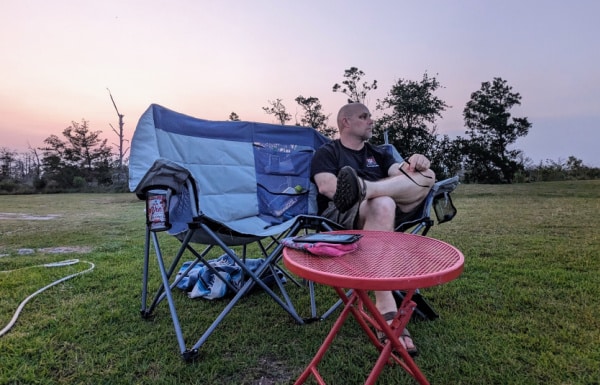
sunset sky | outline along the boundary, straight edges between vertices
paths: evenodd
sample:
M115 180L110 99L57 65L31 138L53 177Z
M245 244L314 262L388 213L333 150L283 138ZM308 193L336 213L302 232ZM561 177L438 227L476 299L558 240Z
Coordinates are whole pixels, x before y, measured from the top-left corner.
M2 0L0 19L0 146L21 152L43 145L43 140L52 134L58 135L74 121L88 120L92 131L101 131L111 145L119 141L110 126L118 127L118 119L108 93L109 88L124 119L126 136L130 138L141 114L152 102L203 119L226 120L233 111L243 120L274 122L261 108L279 97L292 115L300 112L294 100L298 95L319 97L333 126L336 112L346 99L344 94L331 92L333 84L343 81L344 70L354 66L365 72L367 81L378 80L379 89L369 94L368 106L374 110L377 99L383 98L398 79L420 81L425 72L437 78L444 88L436 94L451 106L437 123L438 133L464 136L462 112L471 95L484 82L500 76L522 96L522 106L511 111L514 117L527 117L533 125L528 136L517 141L516 146L536 163L547 160L563 161L572 154L590 166L600 167L600 43L600 1L590 0L502 0L360 1L296 0L209 1L197 0L50 0Z

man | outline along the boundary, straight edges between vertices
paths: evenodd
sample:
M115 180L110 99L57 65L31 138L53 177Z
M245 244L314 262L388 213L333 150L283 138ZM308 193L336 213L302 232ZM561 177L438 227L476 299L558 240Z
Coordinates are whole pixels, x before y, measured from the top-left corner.
M367 107L360 103L352 103L341 107L337 117L337 123L340 137L317 150L311 165L311 177L318 188L319 194L317 198L319 214L334 221L348 229L357 229L387 231L394 231L396 225L411 219L420 211L424 200L435 181L435 174L430 168L430 161L423 155L415 154L399 164L391 154L367 142L372 136L373 121ZM397 310L396 302L391 292L375 292L376 306L386 320L391 321ZM407 330L403 331L400 341L414 357L418 352Z

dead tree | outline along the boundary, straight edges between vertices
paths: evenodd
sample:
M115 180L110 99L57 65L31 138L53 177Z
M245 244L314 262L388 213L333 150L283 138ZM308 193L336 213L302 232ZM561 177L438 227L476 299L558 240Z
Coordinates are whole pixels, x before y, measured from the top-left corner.
M117 135L119 139L119 143L118 145L119 151L119 155L118 166L119 170L122 170L123 160L125 156L129 149L129 148L125 149L123 148L124 144L128 140L124 138L124 134L123 129L124 123L123 121L124 115L119 112L115 102L109 89L107 87L111 100L119 119L119 128L118 132L111 124L109 124L112 129Z

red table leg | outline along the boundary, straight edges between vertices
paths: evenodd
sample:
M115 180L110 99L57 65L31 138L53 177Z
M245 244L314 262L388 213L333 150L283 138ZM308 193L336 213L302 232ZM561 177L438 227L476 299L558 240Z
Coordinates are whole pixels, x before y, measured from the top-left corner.
M308 366L300 376L295 383L295 385L303 384L312 373L320 385L326 385L319 373L317 367L319 363L322 359L325 353L333 341L336 335L352 310L354 309L353 304L357 302L359 297L354 293L348 298L343 291L340 297L344 301L345 305L340 315L333 325L331 330L328 334L323 343Z
M388 338L373 369L366 381L365 385L375 383L382 369L391 357L422 385L429 385L428 381L409 354L404 346L400 343L399 338L402 332L408 323L416 304L411 300L414 290L407 292L400 308L391 325L388 324L369 297L367 292L362 290L355 290L361 301L372 316L375 322L374 326L379 328L385 333ZM370 328L363 326L363 322L358 321L362 328L371 332ZM392 348L396 352L400 354L402 361L392 352ZM381 343L377 342L380 347Z
M405 348L399 341L399 337L410 319L413 310L416 305L411 300L414 291L409 291L406 295L398 312L391 325L383 318L370 298L367 291L361 290L354 290L351 296L347 297L344 290L336 287L335 290L345 305L341 313L313 359L297 380L294 385L303 384L312 373L319 385L327 385L319 373L317 367L350 313L354 316L371 341L380 351L380 355L364 384L366 385L374 385L385 366L391 358L412 376L422 385L428 385L429 383ZM377 338L370 326L381 329L388 337L388 341L383 345ZM361 309L365 306L367 312ZM394 351L401 356L395 355Z

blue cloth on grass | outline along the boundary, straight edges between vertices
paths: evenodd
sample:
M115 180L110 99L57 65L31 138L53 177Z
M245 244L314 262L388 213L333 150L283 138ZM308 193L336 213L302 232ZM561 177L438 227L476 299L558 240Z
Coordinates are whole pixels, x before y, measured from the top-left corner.
M214 299L221 298L227 295L230 290L226 284L220 279L209 269L204 264L198 263L178 282L177 288L187 292L190 298L197 298ZM216 259L206 261L238 290L243 285L243 270L228 254L224 254ZM258 267L264 262L264 259L246 259L245 264L251 272L255 272ZM184 262L177 275L178 280L194 261ZM275 280L272 276L268 276L264 280L268 285ZM284 283L286 278L280 274L280 277Z

